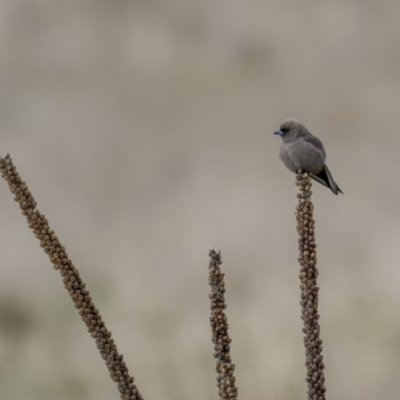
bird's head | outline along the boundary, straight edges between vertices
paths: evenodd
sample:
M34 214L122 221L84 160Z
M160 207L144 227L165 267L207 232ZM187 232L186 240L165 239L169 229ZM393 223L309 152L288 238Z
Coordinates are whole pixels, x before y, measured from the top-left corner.
M287 142L291 140L295 139L304 135L307 131L304 125L300 122L294 119L286 119L280 126L279 130L275 131L274 134L281 136L284 142Z

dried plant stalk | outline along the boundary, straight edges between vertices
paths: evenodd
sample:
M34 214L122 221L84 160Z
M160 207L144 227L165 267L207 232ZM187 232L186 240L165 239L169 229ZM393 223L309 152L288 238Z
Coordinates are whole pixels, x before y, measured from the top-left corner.
M209 264L209 283L211 287L211 293L209 297L211 301L211 315L210 320L212 332L212 341L214 344L214 357L216 358L217 384L219 391L219 395L221 399L237 399L238 395L238 390L235 385L234 366L231 361L230 352L230 346L231 340L228 334L228 323L227 318L223 310L226 308L224 296L225 290L224 275L219 268L222 263L220 252L216 253L214 249L210 249L209 255L210 259Z
M112 379L116 382L122 399L127 400L141 400L142 397L134 383L134 378L129 375L128 369L112 338L111 332L107 330L99 312L95 307L89 293L78 272L54 232L49 226L47 219L36 208L36 203L26 184L21 179L8 153L5 157L0 157L0 170L3 177L8 183L11 192L15 195L14 199L19 203L22 213L27 219L29 226L40 241L40 245L48 255L55 269L60 271L64 285L72 299L82 319L85 323L91 336L95 339L97 347L106 364Z
M308 387L308 400L326 400L325 396L326 390L324 384L324 368L322 352L322 341L320 338L320 331L318 309L318 293L319 289L317 285L318 270L316 266L317 259L316 254L315 231L314 232L315 223L313 216L313 205L311 201L311 179L308 173L299 170L296 177L300 192L297 196L299 200L296 211L297 229L299 236L299 255L298 260L301 266L300 279L302 315L302 319L304 323L303 333L305 334L304 341L305 346L307 375L306 380Z

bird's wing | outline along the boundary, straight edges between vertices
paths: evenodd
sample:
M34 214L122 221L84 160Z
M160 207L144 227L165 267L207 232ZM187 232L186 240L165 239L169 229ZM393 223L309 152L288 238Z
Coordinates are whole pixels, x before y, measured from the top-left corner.
M321 175L321 173L317 175L313 174L310 175L311 177L312 178L321 184L327 187L328 188L330 188L329 183L328 185L326 178L325 180L325 176L322 177L318 175Z
M323 154L325 158L326 154L322 143L317 137L313 136L309 136L304 139L306 143L310 144L312 146Z
M324 167L320 173L316 174L311 174L310 176L317 181L323 185L331 189L333 193L337 195L339 191L342 195L343 193L336 183L333 179L331 174L329 170L325 164Z

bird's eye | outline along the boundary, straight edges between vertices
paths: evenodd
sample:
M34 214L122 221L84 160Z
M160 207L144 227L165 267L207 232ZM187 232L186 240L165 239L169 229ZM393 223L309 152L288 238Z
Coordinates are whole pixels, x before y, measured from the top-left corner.
M288 128L283 128L279 129L284 133L282 134L286 134L288 132Z

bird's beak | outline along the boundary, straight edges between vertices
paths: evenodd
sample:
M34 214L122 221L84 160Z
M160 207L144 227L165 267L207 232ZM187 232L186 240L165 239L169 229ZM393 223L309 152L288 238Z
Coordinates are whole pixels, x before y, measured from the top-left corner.
M282 130L278 130L273 133L281 136L283 135L283 131Z

